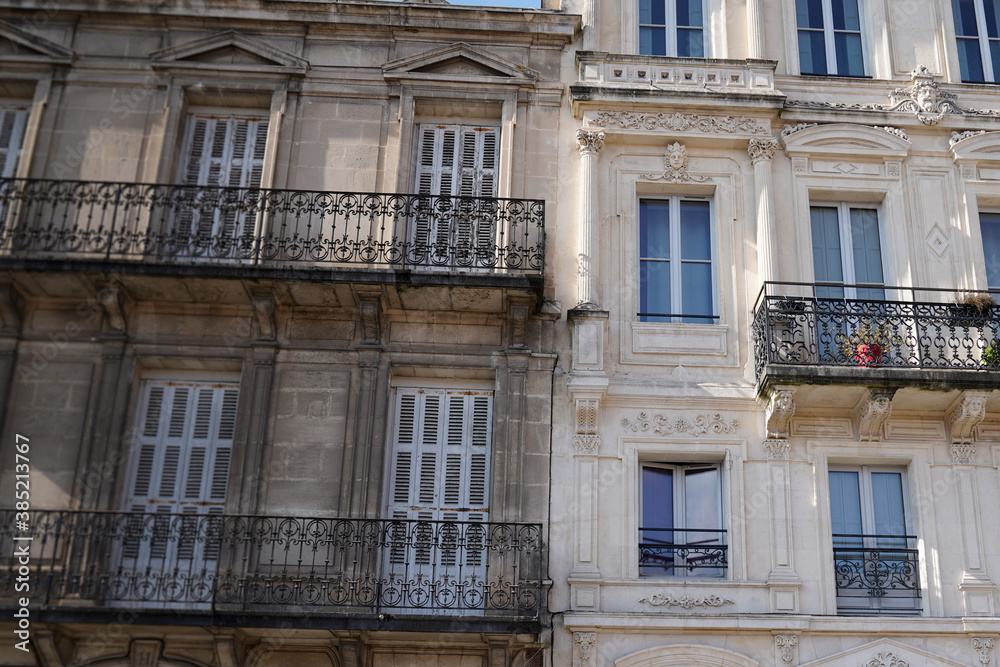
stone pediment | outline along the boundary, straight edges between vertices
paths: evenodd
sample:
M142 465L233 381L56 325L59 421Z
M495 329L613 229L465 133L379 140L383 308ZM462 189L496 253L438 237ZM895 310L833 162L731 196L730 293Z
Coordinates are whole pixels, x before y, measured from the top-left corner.
M465 43L458 43L387 63L382 67L384 76L388 79L410 79L428 81L434 80L503 83L522 85L534 85L538 77L537 72L495 55L487 53Z
M0 21L0 61L34 62L54 64L67 64L73 61L73 52L55 43L23 30L5 21Z
M1000 160L1000 132L995 132L973 131L975 132L955 133L952 138L951 149L956 161L995 162Z
M308 68L308 61L256 39L234 31L229 31L151 53L152 67L163 69L189 69L222 71L265 72L293 74L304 74Z
M837 155L841 156L883 158L894 157L901 158L907 154L911 145L909 138L900 129L889 127L880 127L847 123L833 123L829 124L806 124L784 128L782 139L787 154Z
M799 667L964 667L962 664L926 651L909 646L888 638L883 638L858 647L803 664Z

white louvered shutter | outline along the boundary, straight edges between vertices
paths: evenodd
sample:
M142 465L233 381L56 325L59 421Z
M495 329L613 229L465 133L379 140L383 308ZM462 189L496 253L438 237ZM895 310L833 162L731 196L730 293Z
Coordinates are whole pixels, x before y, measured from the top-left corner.
M167 515L186 514L192 517L173 524L175 540L168 539L171 523L167 517L151 520L138 517L133 525L152 527L152 533L141 539L141 531L128 537L123 544L124 558L155 559L171 559L177 564L195 559L206 560L217 557L218 545L208 541L195 539L203 520L196 517L206 514L221 515L224 511L239 392L238 385L232 384L169 382L150 382L145 384L138 424L139 441L132 463L124 509L136 513Z
M17 167L22 148L29 109L18 107L0 107L0 178L13 178L16 174Z

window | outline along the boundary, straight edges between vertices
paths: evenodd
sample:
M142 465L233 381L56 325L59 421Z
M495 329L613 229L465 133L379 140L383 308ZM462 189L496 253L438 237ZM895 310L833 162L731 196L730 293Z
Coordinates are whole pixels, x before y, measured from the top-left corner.
M683 465L655 464L650 463L642 465L640 482L641 508L639 535L639 573L645 576L675 576L720 577L725 575L727 564L726 530L722 529L721 482L720 466L713 464Z
M0 107L0 178L13 178L16 173L23 142L25 129L27 123L28 109L21 107Z
M679 197L665 199L644 199L639 201L639 320L643 322L689 322L710 324L715 321L712 255L711 205L708 200Z
M419 138L415 189L417 193L445 196L496 197L499 154L499 128L456 125L422 124L419 129Z
M237 384L218 383L149 381L143 387L137 425L138 444L132 461L123 505L126 511L135 513L118 553L118 565L123 571L153 573L145 579L162 587L156 590L122 591L121 599L148 600L155 602L200 602L202 589L196 582L207 572L214 574L213 564L218 557L218 544L210 538L217 533L219 524L204 515L223 515L226 499L239 392Z
M984 213L980 214L981 233L984 251L988 289L1000 289L1000 213Z
M838 612L857 614L883 614L918 613L920 593L916 538L908 534L908 521L905 498L905 480L903 470L865 467L829 471L834 568L836 580Z
M1000 0L952 0L952 5L962 82L995 82L1000 74L1000 33L998 27L997 15L1000 10Z
M705 57L704 0L639 0L639 54L644 55L663 55L685 57Z
M865 72L861 17L859 10L859 0L796 0L796 12L801 73L819 75L864 76Z
M884 285L883 261L878 210L872 207L855 206L841 203L828 205L815 205L810 208L815 279L817 283L836 283L836 286L816 286L816 296L822 299L862 299L881 300L885 298L884 288L876 287L841 287L840 284L855 285Z

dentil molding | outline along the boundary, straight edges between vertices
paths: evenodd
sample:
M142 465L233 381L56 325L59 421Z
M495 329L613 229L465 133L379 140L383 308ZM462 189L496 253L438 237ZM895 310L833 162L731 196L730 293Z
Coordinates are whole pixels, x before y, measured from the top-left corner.
M635 420L621 419L621 425L623 430L631 432L651 432L663 436L684 433L697 437L708 435L728 435L734 433L740 429L740 423L738 419L726 419L719 413L703 414L690 419L678 416L668 416L661 414L650 415L645 412L640 412Z

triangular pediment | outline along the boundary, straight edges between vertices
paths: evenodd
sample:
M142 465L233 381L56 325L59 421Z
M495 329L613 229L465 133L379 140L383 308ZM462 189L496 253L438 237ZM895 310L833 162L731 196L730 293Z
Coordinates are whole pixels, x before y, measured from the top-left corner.
M73 52L55 43L21 29L12 24L5 21L0 21L0 61L18 61L52 63L70 63L73 58Z
M889 638L883 638L869 643L806 663L802 663L799 667L965 667L961 664L947 658L910 646Z
M498 56L480 50L468 44L460 42L442 48L436 49L386 63L383 67L383 73L387 79L404 79L474 81L497 83L509 83L521 85L533 85L539 76L535 71Z
M165 69L190 69L228 71L264 71L303 74L308 68L308 61L252 37L232 30L151 53L153 67Z

